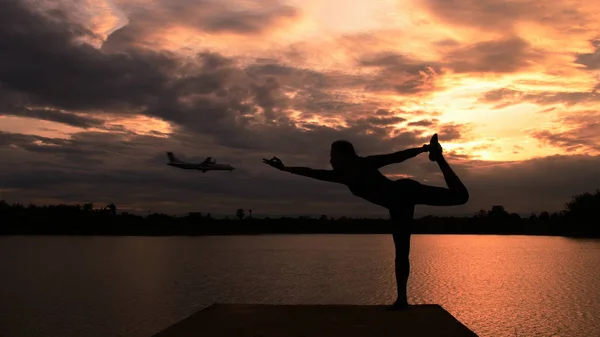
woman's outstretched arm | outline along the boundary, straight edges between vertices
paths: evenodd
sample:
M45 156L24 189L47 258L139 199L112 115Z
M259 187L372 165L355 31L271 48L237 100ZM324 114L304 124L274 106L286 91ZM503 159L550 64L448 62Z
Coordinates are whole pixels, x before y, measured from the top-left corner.
M416 148L411 148L403 150L388 154L375 155L364 157L370 165L379 168L388 165L402 162L406 160L414 157L422 153L429 151L429 145L423 145L422 147Z
M309 168L305 167L288 167L283 164L279 158L273 157L271 160L263 159L263 162L280 170L294 174L308 177L319 180L331 182L342 183L341 179L340 179L338 174L332 170L316 169Z
M281 170L283 171L298 175L304 176L319 180L331 182L342 183L338 176L333 170L315 169L304 167L285 167Z

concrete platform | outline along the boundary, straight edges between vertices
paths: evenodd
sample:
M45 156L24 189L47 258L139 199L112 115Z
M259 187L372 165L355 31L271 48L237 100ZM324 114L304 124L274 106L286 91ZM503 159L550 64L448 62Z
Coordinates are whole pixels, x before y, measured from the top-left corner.
M378 336L411 337L478 337L474 333L456 319L439 305L415 305L404 311L387 311L385 306L339 305L275 305L253 304L214 304L157 333L154 337L268 337L374 337Z

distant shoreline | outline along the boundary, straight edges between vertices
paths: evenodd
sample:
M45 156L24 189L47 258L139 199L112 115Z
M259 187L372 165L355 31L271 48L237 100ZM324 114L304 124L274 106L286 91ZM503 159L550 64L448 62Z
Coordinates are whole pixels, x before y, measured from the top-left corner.
M314 234L390 234L398 228L403 228L406 224L387 219L352 218L344 217L333 218L323 215L318 218L301 217L253 218L251 210L237 209L232 218L216 219L208 213L195 212L182 217L177 217L156 213L142 216L125 213L118 213L116 205L110 204L98 209L91 204L38 206L34 205L9 204L0 200L0 235L37 236L57 235L68 236L200 236ZM491 210L481 210L469 217L443 216L429 216L413 219L411 223L412 234L508 235L557 236L572 238L600 238L600 189L593 194L585 193L574 196L572 200L565 204L565 210L551 213L543 212L523 217L516 213L510 213L500 205L493 206Z
M294 235L302 236L303 235L390 235L393 233L356 233L358 232L346 233L342 232L336 233L329 233L319 232L311 233L307 232L305 233L258 233L254 234L248 233L207 234L158 234L154 235L146 234L0 234L0 237L158 237L164 238L167 237L207 237L246 236L261 236ZM476 236L531 236L558 237L576 239L589 239L600 240L600 236L596 237L588 236L570 236L551 234L522 234L518 233L510 234L480 233L419 233L417 232L410 235L450 235L465 236L469 235Z
M285 230L265 229L258 226L244 230L230 228L226 229L224 224L209 226L201 226L201 228L179 228L179 232L176 228L168 226L152 231L146 231L146 229L117 228L108 229L90 228L72 232L55 228L42 230L29 227L28 230L18 230L13 227L14 231L7 231L5 227L0 232L0 236L27 236L31 237L35 236L109 237L188 237L211 236L262 236L285 235L391 235L393 225L375 226L376 230L369 228L341 228L335 231L324 228L319 229L311 228L301 228L304 226L290 227ZM569 233L564 231L548 232L520 231L488 232L482 231L425 231L421 228L413 228L411 235L466 235L489 236L542 236L572 238L600 239L600 233Z

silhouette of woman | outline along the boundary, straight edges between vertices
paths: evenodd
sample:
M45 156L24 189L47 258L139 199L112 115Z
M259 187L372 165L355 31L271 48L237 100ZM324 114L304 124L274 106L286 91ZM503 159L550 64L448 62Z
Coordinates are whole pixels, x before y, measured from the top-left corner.
M388 209L392 221L400 223L393 227L393 238L395 249L395 272L397 288L397 299L389 309L396 310L404 309L408 307L406 287L410 270L409 258L411 229L415 205L419 204L437 206L448 206L466 204L470 196L467 189L443 157L442 148L438 141L438 135L434 134L429 143L417 148L412 148L389 154L374 155L363 157L357 155L353 146L349 141L339 140L331 144L330 161L333 170L315 169L304 167L286 167L279 158L263 159L264 163L283 171L320 180L338 183L346 185L353 194L370 202ZM390 164L399 163L425 152L429 152L429 159L439 165L445 180L447 188L428 186L411 179L391 180L379 172L379 168Z

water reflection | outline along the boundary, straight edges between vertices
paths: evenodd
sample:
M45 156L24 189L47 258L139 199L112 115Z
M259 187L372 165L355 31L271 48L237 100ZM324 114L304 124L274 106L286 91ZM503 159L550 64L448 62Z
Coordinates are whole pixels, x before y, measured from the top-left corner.
M0 284L0 324L3 334L14 336L48 336L67 335L104 336L112 335L147 336L214 302L327 304L387 304L395 299L393 268L393 243L388 235L276 235L268 236L192 237L145 238L141 237L6 237L0 238L0 266L4 274ZM409 300L414 303L438 303L481 336L515 336L515 328L518 336L598 336L600 330L600 241L552 237L444 235L414 235L412 242L412 271L409 283Z

